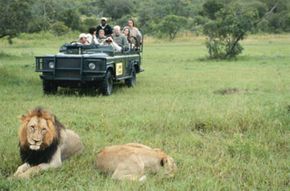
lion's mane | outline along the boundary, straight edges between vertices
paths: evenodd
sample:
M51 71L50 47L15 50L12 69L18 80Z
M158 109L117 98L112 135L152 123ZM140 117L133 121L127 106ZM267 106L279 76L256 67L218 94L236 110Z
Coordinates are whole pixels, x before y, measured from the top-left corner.
M23 162L26 162L31 165L36 165L42 163L48 163L51 159L53 155L56 151L59 144L60 138L60 133L61 129L64 129L64 126L58 121L54 115L40 107L37 107L31 111L21 117L21 124L19 132L19 142L20 152L21 158ZM42 141L41 149L37 150L32 150L29 148L29 144L27 138L27 125L31 119L34 117L41 118L46 120L48 128L47 132Z

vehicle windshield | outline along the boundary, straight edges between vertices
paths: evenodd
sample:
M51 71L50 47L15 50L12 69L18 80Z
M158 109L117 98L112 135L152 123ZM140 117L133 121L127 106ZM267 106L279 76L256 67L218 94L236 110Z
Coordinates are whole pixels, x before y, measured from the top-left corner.
M108 46L94 45L90 45L72 44L65 44L60 48L59 52L66 54L84 54L101 53L105 53L112 54L114 53L113 48L114 47Z

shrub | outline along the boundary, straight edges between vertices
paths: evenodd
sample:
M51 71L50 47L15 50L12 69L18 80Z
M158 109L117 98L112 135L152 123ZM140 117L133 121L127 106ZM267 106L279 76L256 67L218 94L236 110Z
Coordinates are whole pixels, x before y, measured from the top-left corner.
M65 34L69 32L69 28L62 22L58 22L54 23L51 27L51 29L52 33L58 36L60 36Z
M242 52L243 48L239 42L245 38L247 32L251 31L255 24L255 19L257 15L255 11L243 9L240 7L229 7L231 6L223 8L214 15L216 19L208 22L204 27L204 32L208 37L206 44L209 54L210 58L219 59L224 59L233 58Z
M168 36L170 40L173 40L176 36L177 33L181 30L186 27L187 23L187 19L185 17L173 15L168 15L163 19L162 19L160 23L157 26L159 30L158 30L161 37L166 36Z

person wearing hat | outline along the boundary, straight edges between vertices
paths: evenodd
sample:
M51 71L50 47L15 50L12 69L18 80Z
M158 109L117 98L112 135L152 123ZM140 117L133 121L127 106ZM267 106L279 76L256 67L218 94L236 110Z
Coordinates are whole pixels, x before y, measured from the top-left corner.
M105 31L105 35L108 36L110 36L113 32L112 28L111 26L107 24L107 18L103 17L102 16L101 21L100 26L99 24L96 28L96 34L98 34L100 29L103 29Z

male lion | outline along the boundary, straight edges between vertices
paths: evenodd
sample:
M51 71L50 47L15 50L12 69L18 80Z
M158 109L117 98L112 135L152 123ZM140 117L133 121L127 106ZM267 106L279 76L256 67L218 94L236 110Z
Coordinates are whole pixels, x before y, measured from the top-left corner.
M97 155L96 160L96 166L101 172L108 173L112 174L112 179L123 180L135 180L144 181L146 178L145 173L156 173L163 170L163 175L170 177L174 176L177 169L176 165L173 159L169 156L159 149L153 149L145 145L140 144L136 143L129 143L122 145L115 145L103 148Z
M63 160L73 155L81 152L83 148L83 144L82 144L79 136L74 132L65 128L56 118L53 114L39 107L38 107L26 114L21 117L21 125L19 131L19 140L20 154L23 164L19 166L17 170L14 174L15 177L28 178L34 174L42 170L45 170L49 168L55 168L61 166Z

